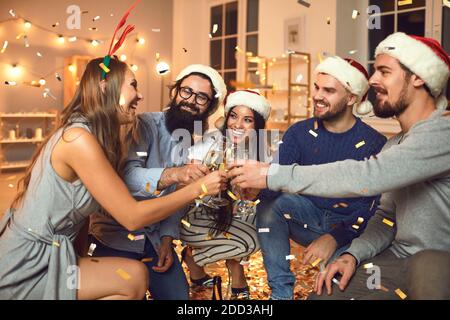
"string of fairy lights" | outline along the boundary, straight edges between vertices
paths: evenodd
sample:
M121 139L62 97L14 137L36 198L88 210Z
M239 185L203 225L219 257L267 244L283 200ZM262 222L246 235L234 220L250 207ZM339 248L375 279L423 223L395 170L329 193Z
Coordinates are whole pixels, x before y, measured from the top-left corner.
M22 40L24 48L30 48L30 40L29 33L33 27L39 30L53 35L55 39L55 43L63 47L67 45L82 41L89 44L94 48L104 43L109 41L109 38L85 37L77 36L60 32L55 29L61 24L58 22L53 23L50 27L43 26L34 22L30 19L17 13L13 8L8 11L10 18L0 21L0 24L14 23L22 26L22 31L14 38L17 40ZM24 70L37 79L29 81L22 81L21 84L38 88L46 86L48 78L54 76L58 81L62 81L61 72L67 67L72 74L76 72L76 66L71 64L58 67L45 74L40 74L24 64L14 63L9 63L1 62L7 65L9 69L7 73L13 79L4 81L4 85L9 86L16 86L20 84L17 80ZM146 42L143 37L139 37L137 33L131 33L129 37L135 37L135 42L136 46L132 48L131 59L128 58L126 54L120 54L119 59L124 62L128 60L132 60L135 50L137 46L144 46ZM10 41L4 40L2 45L0 44L0 56L7 51ZM45 88L43 94L44 97L50 97L54 98L49 89ZM138 72L138 65L134 63L129 63L130 67L134 72ZM43 58L44 54L37 50L35 55L39 58ZM98 27L90 27L89 31L98 32ZM101 16L95 16L92 20L93 23L99 20ZM87 14L89 11L82 11L81 14ZM110 17L114 16L111 12ZM160 30L151 30L156 32ZM163 69L168 69L168 66Z

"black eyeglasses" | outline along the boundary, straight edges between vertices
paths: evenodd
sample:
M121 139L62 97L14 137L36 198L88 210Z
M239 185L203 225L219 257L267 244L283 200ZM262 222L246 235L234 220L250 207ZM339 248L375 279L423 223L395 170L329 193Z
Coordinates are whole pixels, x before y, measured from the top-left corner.
M195 101L198 105L202 106L206 105L212 99L205 94L200 92L201 93L195 93L192 88L188 87L181 87L179 91L179 94L182 99L187 100L193 95L195 95Z

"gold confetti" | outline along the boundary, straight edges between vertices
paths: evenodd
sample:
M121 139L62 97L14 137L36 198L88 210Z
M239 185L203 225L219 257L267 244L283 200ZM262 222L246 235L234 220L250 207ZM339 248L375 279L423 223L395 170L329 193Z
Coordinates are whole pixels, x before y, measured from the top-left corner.
M391 221L385 218L384 218L382 222L390 226L391 227L395 226L394 225L394 222Z
M227 190L227 193L230 197L231 198L235 201L239 200L238 199L230 190Z
M116 272L119 276L125 280L127 280L127 281L132 278L131 277L127 272L120 268L116 270Z
M60 247L60 243L59 243L55 241L54 240L52 244L57 247Z
M152 299L151 294L149 290L147 290L146 293L146 300L151 300Z
M156 189L153 193L153 195L157 196L161 194L161 191L157 190Z
M102 69L105 73L109 73L110 71L110 70L103 62L99 64L100 68L102 68Z
M147 257L149 258L145 258L141 259L141 262L146 263L144 262L149 262L153 261L153 258L151 257Z
M365 141L362 141L355 145L356 148L358 149L365 145L366 144Z
M284 214L284 217L287 219L291 219L291 216L288 214Z
M357 222L358 225L360 225L364 222L364 218L360 217L358 217Z
M261 201L258 199L252 203L252 206L257 206Z
M146 183L145 191L148 193L150 192L150 186L151 186L149 182Z
M344 208L347 208L348 206L348 204L344 203L339 203L339 207L340 206Z
M395 292L402 300L406 299L407 295L400 289L399 288L395 290Z
M8 187L10 188L14 188L14 185L13 184L9 184Z
M357 10L353 10L352 15L352 19L355 20L358 16L360 14Z
M373 263L366 263L368 264L364 264L363 267L365 269L370 269L374 267Z
M314 121L314 130L317 130L318 128L318 122L316 121Z
M398 2L398 6L402 6L409 5L413 3L413 0L399 0Z
M203 184L202 183L201 188L204 194L207 194L208 192L207 188L205 184Z
M309 130L309 133L316 138L318 137L318 134L312 130Z
M352 229L353 228L357 230L361 227L357 225L352 225Z
M127 236L129 240L134 241L135 241L135 236L134 235L130 233L131 234L127 234L129 235Z
M205 240L208 241L212 240L214 238L210 235L212 234L208 234L205 236Z
M223 234L227 239L231 239L231 234L227 232L224 232Z
M317 258L311 265L314 267L318 265L322 260L321 258Z
M183 219L181 221L182 225L183 224L188 228L192 227L191 226L191 224L187 221Z

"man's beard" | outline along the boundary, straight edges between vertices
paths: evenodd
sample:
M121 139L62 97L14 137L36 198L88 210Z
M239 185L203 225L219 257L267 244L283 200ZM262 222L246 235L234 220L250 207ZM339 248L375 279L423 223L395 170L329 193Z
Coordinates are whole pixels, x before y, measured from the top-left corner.
M166 126L169 132L172 133L177 129L184 129L188 131L191 135L194 133L194 125L196 121L200 121L202 124L202 134L206 129L205 124L206 126L208 116L208 112L205 112L199 115L199 108L194 104L192 104L186 101L182 101L177 104L174 98L168 106L169 108L166 114ZM196 112L196 114L191 113L182 109L181 109L182 106L187 107Z
M314 112L314 116L319 119L325 121L332 121L340 118L346 111L348 101L345 100L347 99L342 99L335 107L331 108L328 109L330 110L320 115L316 116L316 112ZM323 101L320 101L323 103L328 105L329 107L329 104Z
M399 116L408 108L409 104L406 99L408 87L408 83L405 82L399 96L399 98L393 105L387 101L381 103L377 98L374 105L374 113L377 117L384 118L390 118Z

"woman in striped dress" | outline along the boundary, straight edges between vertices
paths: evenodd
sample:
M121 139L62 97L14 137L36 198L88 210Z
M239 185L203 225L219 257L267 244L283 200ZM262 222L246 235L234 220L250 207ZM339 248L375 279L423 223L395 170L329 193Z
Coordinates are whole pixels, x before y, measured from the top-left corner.
M190 271L191 282L204 286L211 282L210 278L205 272L203 267L207 264L226 259L226 265L231 274L231 299L249 299L249 290L246 280L243 267L249 256L259 250L255 221L256 205L253 201L257 196L249 190L230 190L221 196L229 200L229 205L218 208L211 205L212 199L205 198L202 203L197 202L187 214L184 219L180 232L181 240L187 245L182 255ZM203 162L209 166L234 160L229 157L236 159L242 159L239 154L251 159L260 159L260 130L264 130L266 121L270 113L270 107L268 101L256 92L244 90L232 93L227 98L225 104L225 119L222 130L213 133L195 145L190 149L189 156L192 162ZM214 152L221 155L215 158Z

